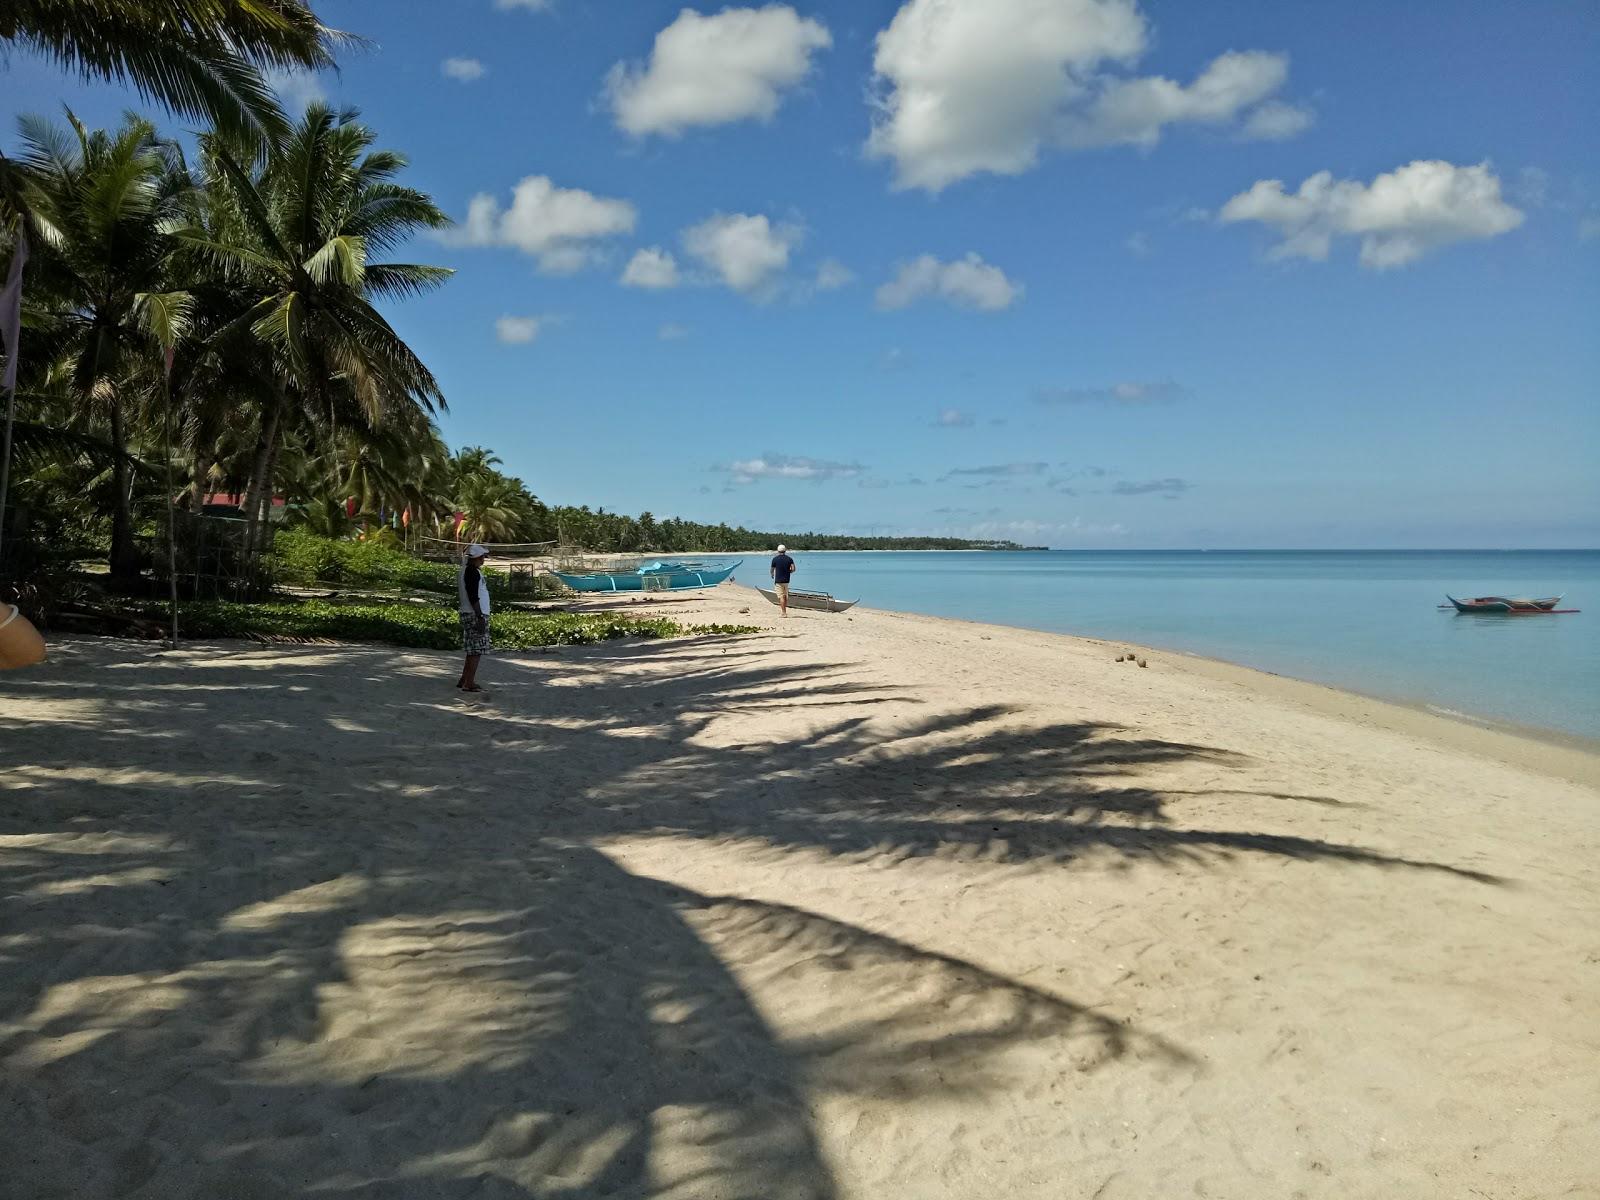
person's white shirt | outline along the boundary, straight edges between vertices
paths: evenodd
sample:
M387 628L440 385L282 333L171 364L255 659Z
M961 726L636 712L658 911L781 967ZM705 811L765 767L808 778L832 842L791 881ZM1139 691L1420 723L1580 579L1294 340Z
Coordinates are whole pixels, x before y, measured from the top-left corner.
M474 610L468 595L466 578L469 562L464 560L458 573L458 608L461 613L471 614ZM480 566L477 591L478 595L478 610L486 616L490 614L491 608L486 579Z

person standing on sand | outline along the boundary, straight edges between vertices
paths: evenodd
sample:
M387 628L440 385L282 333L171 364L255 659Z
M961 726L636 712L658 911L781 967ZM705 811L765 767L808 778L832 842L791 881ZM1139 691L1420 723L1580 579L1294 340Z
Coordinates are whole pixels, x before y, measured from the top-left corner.
M491 649L489 622L491 608L488 588L481 569L488 553L481 544L474 543L468 547L458 578L458 603L465 661L462 673L455 686L466 692L479 692L483 690L476 682L476 673L481 656Z
M779 598L781 616L787 618L787 603L789 591L789 584L796 567L795 561L787 554L785 545L779 544L777 548L777 552L770 565L770 571L776 593Z

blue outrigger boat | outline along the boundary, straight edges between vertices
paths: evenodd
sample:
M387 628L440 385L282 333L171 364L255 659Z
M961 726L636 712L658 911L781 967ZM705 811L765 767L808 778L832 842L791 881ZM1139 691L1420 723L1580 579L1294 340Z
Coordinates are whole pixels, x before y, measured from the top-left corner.
M708 568L699 564L671 562L651 562L630 572L573 574L552 572L567 586L577 592L674 591L714 587L729 579L743 560L739 560L726 567Z

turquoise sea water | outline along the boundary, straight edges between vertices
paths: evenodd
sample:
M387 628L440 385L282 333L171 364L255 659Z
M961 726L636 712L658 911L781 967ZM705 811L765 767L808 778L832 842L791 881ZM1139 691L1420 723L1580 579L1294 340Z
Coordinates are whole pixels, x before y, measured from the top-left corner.
M1219 658L1282 674L1436 708L1600 738L1600 550L1575 551L1304 551L936 553L800 553L795 587L828 591L866 606L1134 642ZM1436 609L1446 594L1567 595L1563 605L1586 610L1576 615L1511 617L1465 616ZM765 556L747 555L737 581L761 585L767 576Z

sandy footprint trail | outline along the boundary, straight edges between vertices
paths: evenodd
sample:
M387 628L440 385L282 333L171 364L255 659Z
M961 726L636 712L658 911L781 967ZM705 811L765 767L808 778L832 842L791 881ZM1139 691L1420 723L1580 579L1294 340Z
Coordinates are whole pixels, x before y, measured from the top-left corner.
M1337 756L1291 762L1239 737L1179 736L1107 702L1115 721L1018 701L1017 679L966 661L961 684L941 689L915 660L760 637L603 647L494 663L501 686L488 706L450 697L451 657L367 649L285 653L207 647L165 656L111 642L62 645L55 669L0 685L7 762L0 802L0 1107L10 1143L0 1194L21 1197L880 1197L1226 1195L1437 1195L1440 1172L1568 1185L1580 1179L1586 1035L1567 938L1527 934L1593 879L1548 845L1491 853L1483 839L1420 837L1385 808L1408 783L1365 777ZM1504 1091L1538 1085L1543 1102L1508 1118ZM1540 998L1502 1008L1508 966ZM1525 884L1540 853L1569 875Z

